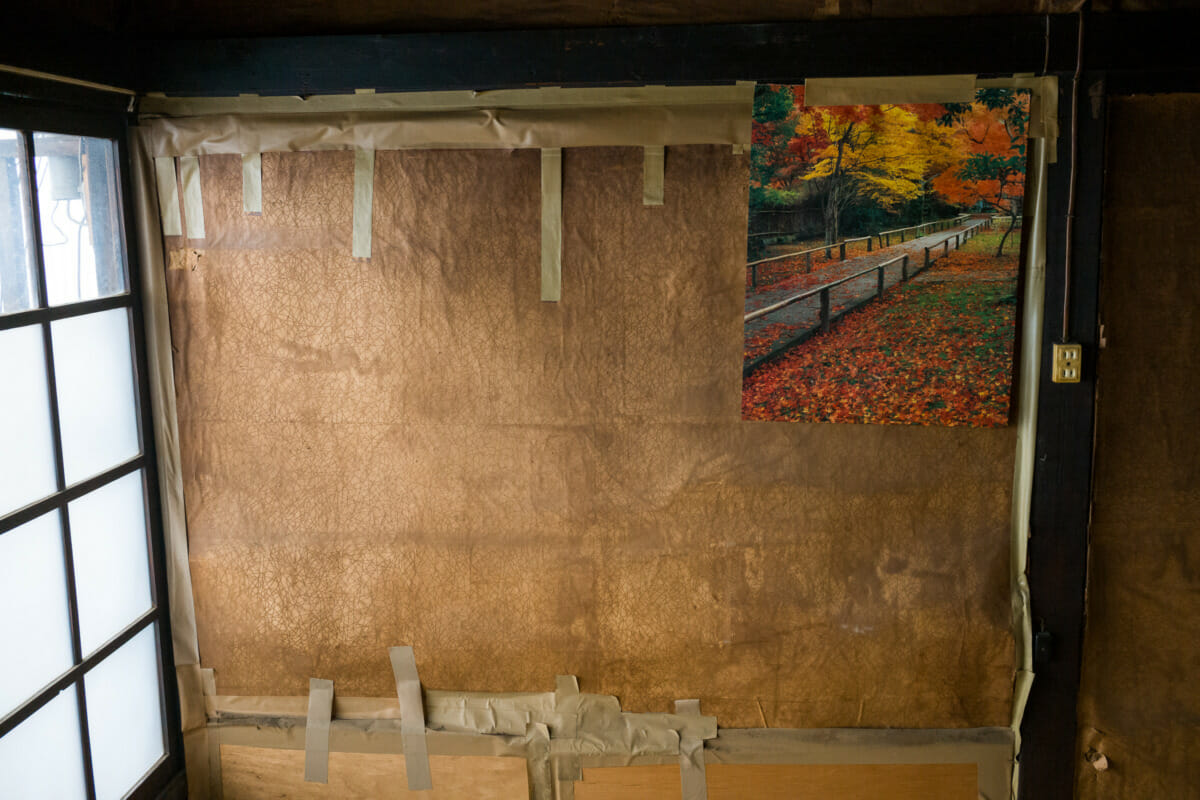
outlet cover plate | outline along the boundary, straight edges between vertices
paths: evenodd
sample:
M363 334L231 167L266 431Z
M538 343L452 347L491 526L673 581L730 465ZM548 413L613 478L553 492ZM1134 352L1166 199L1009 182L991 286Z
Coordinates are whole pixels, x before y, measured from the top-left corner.
M1065 344L1053 344L1053 356L1052 381L1056 383L1076 383L1080 382L1082 349L1080 344L1067 343Z

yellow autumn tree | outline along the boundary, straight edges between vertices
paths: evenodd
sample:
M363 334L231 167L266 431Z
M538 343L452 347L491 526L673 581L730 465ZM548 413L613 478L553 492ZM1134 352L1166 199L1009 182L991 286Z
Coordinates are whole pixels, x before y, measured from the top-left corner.
M840 215L854 203L870 202L884 209L893 209L903 202L917 197L932 176L945 168L958 154L949 132L934 121L942 112L941 106L882 106L811 107L805 108L788 149L809 165L802 178L816 187L821 197L826 243L838 240Z

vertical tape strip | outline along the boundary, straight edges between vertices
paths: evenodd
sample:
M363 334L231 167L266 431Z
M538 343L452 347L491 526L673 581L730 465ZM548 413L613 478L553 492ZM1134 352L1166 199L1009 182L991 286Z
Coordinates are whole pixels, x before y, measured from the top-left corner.
M647 206L662 206L664 201L664 191L665 147L661 146L645 146L644 151L644 187L643 204Z
M355 149L354 193L353 204L353 233L352 254L353 258L370 258L372 243L373 181L375 150Z
M179 158L179 168L183 194L183 207L187 239L205 239L203 207L200 175L199 158L194 156L184 156Z
M562 148L543 148L541 171L542 207L541 226L541 301L558 302L561 298L562 234Z
M176 163L174 157L159 157L154 159L159 207L163 236L183 236L179 194L176 172Z
M706 800L707 794L703 739L689 735L685 732L680 734L680 767L682 800ZM677 715L700 715L700 703L698 699L676 700L675 707Z
M581 697L579 693L578 679L573 675L557 675L556 679L555 696L555 710L558 729L555 734L564 743L577 737ZM574 782L582 780L581 760L577 752L558 752L554 763L558 789L557 800L574 800Z
M433 789L425 737L425 720L421 689L412 646L389 647L389 654L393 670L401 716L401 733L409 791L419 791Z
M334 686L331 680L311 678L308 701L308 713L305 734L305 767L304 780L309 782L328 783L329 744Z
M550 732L544 723L528 723L524 739L527 755L527 774L530 790L530 800L555 800L555 795L550 752L551 747Z
M222 730L219 726L209 726L204 729L207 735L208 745L208 770L209 782L208 787L210 800L224 800L221 754Z
M262 214L262 190L261 153L242 154L243 202L244 213L251 214Z

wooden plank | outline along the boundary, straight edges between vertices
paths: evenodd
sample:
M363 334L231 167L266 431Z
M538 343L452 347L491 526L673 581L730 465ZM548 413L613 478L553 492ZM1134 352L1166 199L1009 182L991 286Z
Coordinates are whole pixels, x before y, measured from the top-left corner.
M1090 505L1096 352L1098 341L1097 315L1104 163L1104 103L1094 109L1089 99L1101 76L1084 73L1080 85L1077 203L1072 245L1074 262L1069 284L1063 270L1070 171L1068 139L1070 135L1069 111L1059 113L1064 121L1058 162L1048 169L1045 298L1035 466L1028 554L1028 577L1035 630L1046 630L1052 639L1048 657L1040 659L1035 648L1035 677L1021 727L1020 798L1071 797L1076 763L1076 704L1080 672ZM1051 344L1063 341L1063 292L1071 292L1068 339L1083 346L1082 380L1075 384L1051 383ZM1059 110L1070 109L1071 75L1059 75Z
M779 83L800 83L809 77L820 77L1040 71L1045 64L1047 27L1051 38L1051 68L1065 69L1075 41L1073 16L1009 15L987 17L833 20L796 23L693 25L419 34L242 38L147 42L142 49L143 90L192 95L303 94L353 91L357 88L374 88L378 91L479 90L521 86L641 83L717 83L748 79ZM854 55L863 48L871 48L871 60Z
M432 791L409 791L404 758L399 754L329 753L328 784L311 783L304 780L304 751L229 745L221 745L222 785L225 800L314 800L328 798L374 800L378 799L447 800L510 800L529 797L526 761L520 758L491 756L429 756L433 784Z
M891 765L805 764L778 765L740 764L707 764L706 771L709 800L735 800L751 797L761 800L925 800L974 800L978 796L977 764L895 764ZM583 779L574 786L576 800L675 800L681 797L679 770L676 765L583 769Z

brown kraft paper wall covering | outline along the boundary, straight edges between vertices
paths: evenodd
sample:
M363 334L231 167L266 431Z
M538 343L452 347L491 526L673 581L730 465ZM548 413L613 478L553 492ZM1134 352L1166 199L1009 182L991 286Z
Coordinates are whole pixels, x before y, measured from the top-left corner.
M202 156L205 241L171 239L170 302L200 656L222 695L303 695L310 676L334 679L339 695L394 696L387 646L412 643L425 687L482 691L547 691L558 674L578 674L585 691L616 694L628 711L667 711L674 698L698 697L723 726L1007 726L1014 670L1008 575L1013 430L743 423L739 418L748 162L725 147L668 147L664 207L642 206L643 151L638 147L563 151L563 300L539 302L540 156L537 151L379 151L375 166L372 260L350 258L353 152L264 153L262 217L242 215L240 157Z
M1200 520L1200 317L1200 247L1195 234L1200 195L1195 179L1200 163L1194 132L1200 124L1200 94L1116 99L1110 105L1101 309L1107 343L1099 359L1093 519L1090 536L1087 622L1079 703L1080 755L1093 751L1106 757L1110 768L1101 772L1081 759L1078 782L1080 799L1195 797L1200 785Z

